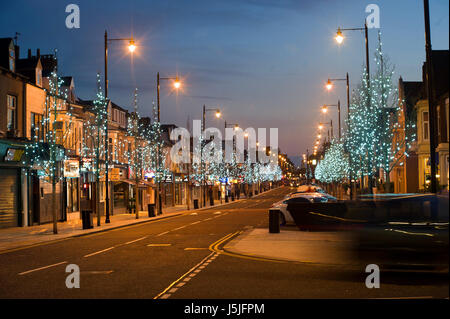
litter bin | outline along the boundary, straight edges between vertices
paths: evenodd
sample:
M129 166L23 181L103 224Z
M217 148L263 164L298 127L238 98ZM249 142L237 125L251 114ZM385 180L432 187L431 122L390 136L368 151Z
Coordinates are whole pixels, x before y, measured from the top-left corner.
M89 229L93 228L93 214L92 210L83 210L82 213L82 228L85 229Z
M280 211L276 209L270 209L269 212L269 233L280 233Z
M148 217L155 217L155 205L154 203L152 204L148 204Z
M194 199L193 203L194 201L194 209L198 209L199 208L199 204L198 199Z

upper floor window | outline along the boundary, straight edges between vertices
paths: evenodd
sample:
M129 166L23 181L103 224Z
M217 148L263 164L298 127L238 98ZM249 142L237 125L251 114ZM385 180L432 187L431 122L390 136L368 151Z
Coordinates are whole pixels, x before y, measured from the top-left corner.
M40 87L42 87L42 70L38 68L36 70L36 85Z
M10 71L15 72L15 51L14 47L10 47L9 50L9 65Z
M43 142L44 140L44 132L43 119L43 115L35 113L31 113L31 130L30 134L31 140L35 141L39 141Z
M422 111L422 139L425 141L429 140L429 115L428 111L424 111L423 113Z
M16 128L17 106L17 97L12 95L7 95L7 129L8 131L17 129Z

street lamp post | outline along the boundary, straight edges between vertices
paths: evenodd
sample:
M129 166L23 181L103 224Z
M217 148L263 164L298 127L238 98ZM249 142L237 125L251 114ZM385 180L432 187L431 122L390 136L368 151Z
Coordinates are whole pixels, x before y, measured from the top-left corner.
M436 165L436 151L435 153L436 145L436 126L435 122L436 116L436 112L434 102L433 77L432 47L431 44L430 23L429 10L429 0L424 0L424 9L425 31L425 38L426 60L426 72L427 94L428 98L429 120L429 131L430 153L430 166L431 176L430 185L432 194L437 192Z
M239 128L239 125L235 123L227 123L225 120L224 129L225 127L225 131L226 133L226 128L229 127L233 127L235 131L236 130ZM233 133L233 156L235 156L235 138ZM226 198L228 197L226 193ZM234 186L233 189L234 191Z
M179 80L178 76L172 77L160 77L160 75L158 71L157 73L157 120L159 124L160 128L160 133L161 131L160 110L160 81L163 80L173 80L175 89L177 89L181 86L181 82ZM158 179L157 200L158 214L162 214L162 206L160 193L161 191L161 177L160 175ZM157 170L161 169L160 168L160 147L158 144L157 151ZM161 172L156 172L157 174ZM159 136L160 140L161 136Z
M333 88L333 82L338 81L346 81L346 85L347 101L347 117L349 120L350 108L350 99L349 80L349 76L347 72L346 74L346 78L340 78L332 79L328 79L326 86L327 89L330 90Z
M342 34L342 31L364 30L365 40L365 46L366 68L366 76L367 86L370 90L370 74L369 51L369 46L368 31L367 22L365 22L363 28L352 28L344 29L338 28L336 38L335 36L336 41L340 44L342 43L344 38ZM347 74L347 90L348 108L348 112L349 110L349 99L348 76L348 72ZM369 179L369 187L371 193L372 191L372 179ZM368 101L368 105L370 108L371 101L370 103L371 99L369 95ZM350 196L352 199L352 186ZM349 158L350 163L351 163L351 159ZM351 181L351 175L350 177L350 183ZM348 114L348 119L349 117L349 112ZM350 120L348 123L349 123L350 126Z
M330 107L337 107L338 111L338 133L339 141L341 138L341 113L340 104L340 100L338 100L338 104L327 104L323 105L322 109L323 113L327 113L327 108Z
M367 83L370 88L370 71L369 54L369 50L368 29L367 24L366 21L363 28L338 28L337 30L337 34L335 38L338 43L340 44L343 42L344 38L342 32L343 31L360 31L364 30L365 37L365 41L366 69L366 73Z
M106 211L105 216L105 223L110 223L109 200L109 176L108 172L109 168L109 148L108 125L108 102L105 106L106 110L106 121L104 133L105 135L105 198L105 207ZM108 38L107 32L105 29L104 40L104 48L105 86L105 100L108 101L108 42L115 41L128 41L129 43L128 48L131 53L133 53L136 47L135 43L133 38L116 38L114 39ZM97 220L97 225L100 226L100 217Z
M331 137L333 137L333 124L331 119L330 122L323 122L319 123L319 127L318 125L319 130L322 130L324 125L328 125L329 123L331 130Z
M203 174L201 191L203 198L202 203L204 208L206 205L206 185L205 171L203 163L203 145L201 145L201 170ZM203 105L202 114L202 134L206 133L205 132L206 127L205 123L206 119L206 112L209 112L214 111L216 115L217 118L220 118L221 114L220 109L216 108L206 108L206 105Z
M350 97L349 76L347 71L345 80L341 78L335 79L328 79L326 86L327 89L330 90L334 87L332 83L335 81L346 81L347 101L347 122L348 128L347 126L347 131L350 132ZM349 179L350 189L350 199L353 199L353 189L352 180L351 169L350 171ZM349 153L349 165L351 168L351 158Z

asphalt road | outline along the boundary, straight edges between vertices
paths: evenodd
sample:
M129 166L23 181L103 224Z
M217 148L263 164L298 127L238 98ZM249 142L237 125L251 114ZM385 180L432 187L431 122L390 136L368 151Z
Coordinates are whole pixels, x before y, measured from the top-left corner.
M448 298L448 275L420 273L383 273L379 289L366 289L364 270L347 269L342 266L313 265L253 260L212 252L211 247L219 249L232 234L253 227L268 227L267 208L289 192L290 188L279 188L253 198L210 209L118 229L17 250L0 254L0 298L157 298L161 299L184 298L402 298L430 297ZM65 267L70 264L79 265L81 276L79 289L67 289Z

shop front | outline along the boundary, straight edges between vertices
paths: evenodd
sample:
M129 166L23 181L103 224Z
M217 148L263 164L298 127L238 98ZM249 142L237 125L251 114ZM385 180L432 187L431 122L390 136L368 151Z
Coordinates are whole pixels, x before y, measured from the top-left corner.
M80 211L80 161L77 157L72 159L68 159L64 161L64 175L65 181L64 186L66 214L66 219L68 220L77 219L81 218Z

